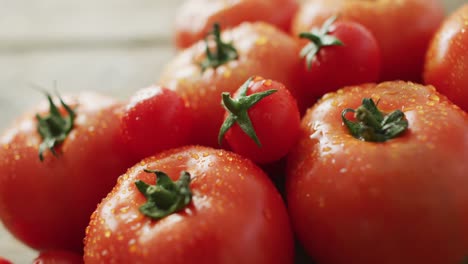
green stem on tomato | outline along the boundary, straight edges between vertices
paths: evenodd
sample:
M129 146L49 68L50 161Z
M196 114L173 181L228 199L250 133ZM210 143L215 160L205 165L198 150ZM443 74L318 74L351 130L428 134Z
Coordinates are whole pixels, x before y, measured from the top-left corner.
M64 109L66 110L67 114L66 116L62 116L59 110L53 101L52 97L49 93L45 92L47 98L49 103L49 114L43 117L36 113L36 118L38 122L37 126L37 130L43 141L41 143L39 147L39 157L40 161L44 160L43 154L48 148L54 156L57 156L55 149L56 146L64 141L73 128L76 115L74 111L59 97L60 102Z
M385 115L377 108L377 106L371 98L363 98L362 105L355 109L344 109L342 112L342 119L344 124L355 138L365 141L378 142L384 142L399 136L408 129L408 122L404 114L401 110L397 110ZM351 121L346 118L346 114L350 112L354 113L355 121Z
M156 185L150 185L140 180L135 181L135 184L138 190L147 198L147 202L139 208L140 212L153 219L160 219L184 208L190 203L192 195L191 190L189 185L191 180L189 173L185 171L181 172L180 178L175 182L170 179L166 173L160 171L144 169L144 171L148 173L153 173L157 176Z
M332 46L340 46L344 45L342 41L335 37L330 35L330 28L337 18L337 16L333 16L326 20L320 29L314 29L310 32L303 32L299 34L299 38L304 38L312 41L308 44L301 50L300 55L301 57L306 59L307 69L310 70L313 61L318 53L323 47Z
M261 143L256 133L248 114L248 110L254 105L267 96L272 94L277 91L273 89L257 93L252 94L248 96L246 95L249 85L253 78L251 77L242 85L239 91L239 96L236 98L232 98L229 93L226 92L222 93L222 104L228 112L228 116L222 125L219 132L218 137L218 143L221 145L225 134L236 122L240 127L257 145L257 146L261 147Z
M207 68L216 68L230 61L238 59L238 54L236 49L232 44L223 42L221 38L221 31L219 23L215 23L212 30L205 39L206 47L206 56L204 60L200 64L203 73ZM214 39L215 44L214 47L214 52L211 50L208 37L210 37L211 35Z

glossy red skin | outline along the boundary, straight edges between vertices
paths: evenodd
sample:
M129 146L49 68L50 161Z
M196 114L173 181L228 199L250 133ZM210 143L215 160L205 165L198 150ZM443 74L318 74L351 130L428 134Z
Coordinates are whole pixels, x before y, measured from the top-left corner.
M33 264L80 264L84 263L83 258L82 256L73 252L54 250L53 251L49 251L41 252L37 258L33 260Z
M63 99L74 109L77 115L74 128L63 143L57 147L58 157L54 157L50 151L44 152L44 162L38 159L38 147L42 140L37 131L36 113L43 115L50 110L48 104L43 104L18 120L3 135L0 140L0 218L5 226L14 236L27 245L38 250L61 249L82 252L85 229L97 204L112 188L118 176L126 170L132 163L121 148L119 133L119 119L118 114L121 104L112 99L92 93L81 93L81 94Z
M266 175L250 161L234 153L198 146L188 146L178 149L173 149L149 158L136 165L119 178L117 185L98 207L92 216L85 240L85 254L84 259L86 263L149 263L170 264L195 263L213 264L236 263L293 263L293 239L285 206L279 194ZM192 177L191 187L193 195L191 203L184 209L160 220L156 221L142 215L137 208L145 202L144 196L136 189L134 182L139 179L151 184L155 182L154 174L142 172L144 168L164 170L173 180L178 178L181 171L188 171Z
M381 54L380 49L376 40L372 33L362 25L351 21L336 21L330 28L330 35L339 39L343 44L343 46L335 46L323 47L319 52L313 61L309 70L305 58L303 71L304 73L303 85L304 91L303 97L307 98L307 108L312 106L318 99L326 93L334 91L347 85L355 85L363 83L378 81L380 77L381 63Z
M446 95L452 101L466 111L468 111L468 35L468 3L459 8L445 20L443 24L438 30L429 47L426 58L424 74L424 79L425 83L434 85L438 91Z
M202 73L199 63L205 56L206 44L202 41L181 52L173 61L169 62L162 74L159 82L161 85L177 92L187 101L194 115L194 125L193 129L194 143L214 147L218 147L217 138L218 132L223 120L224 110L220 103L222 92L235 92L250 76L257 75L276 80L284 84L295 95L301 84L298 75L299 69L302 65L298 55L300 47L295 39L272 26L262 22L243 23L237 27L223 32L223 41L232 42L238 51L239 59L220 66L215 69L211 68Z
M292 22L292 33L296 35L313 27L320 26L325 19L338 14L341 20L351 20L362 24L372 32L381 48L382 56L382 67L381 80L391 80L421 81L425 54L430 40L445 16L441 0L377 0L373 1L359 0L352 1L344 0L307 0L301 5Z
M190 138L192 123L192 116L190 111L184 100L178 94L171 90L158 86L152 86L138 91L130 98L121 117L121 131L124 143L129 151L134 155L135 159L140 160L154 154L167 149L182 146L188 143Z
M0 264L12 264L10 261L2 257L0 257Z
M287 198L290 215L296 234L310 255L319 263L327 264L356 263L362 264L381 263L460 263L468 251L468 195L466 188L468 181L468 115L435 91L433 87L403 82L388 82L377 85L373 84L350 87L328 94L310 110L302 120L302 132L298 143L289 156L287 174ZM400 109L404 112L409 123L409 129L402 136L383 143L373 143L361 141L352 137L342 123L341 111L346 108L355 108L359 106L363 97L370 97L379 102L377 107L386 112Z
M231 150L248 158L257 163L263 164L273 162L278 160L286 155L295 143L299 132L300 120L300 113L295 99L283 84L270 79L265 79L257 76L250 84L247 91L247 95L258 93L273 89L277 91L276 92L264 98L248 110L248 114L258 138L261 143L261 148L243 131L237 123L226 132L225 138L231 148ZM239 91L234 94L234 98L238 97Z
M244 22L248 22L263 21L273 25L285 31L289 31L291 20L298 8L298 4L296 0L240 0L236 1L212 0L189 0L184 2L177 12L175 23L175 43L178 48L186 48L198 41L205 38L206 35L212 28L213 23L220 23L222 28L232 28Z

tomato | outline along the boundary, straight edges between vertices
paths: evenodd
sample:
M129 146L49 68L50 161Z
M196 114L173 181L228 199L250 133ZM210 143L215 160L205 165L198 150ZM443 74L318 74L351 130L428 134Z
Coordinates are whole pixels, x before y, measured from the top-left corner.
M153 86L137 91L130 99L121 118L121 131L124 143L131 153L139 160L161 151L167 149L184 145L189 142L189 137L191 132L192 118L190 111L183 99L175 92L159 86Z
M84 263L83 261L83 257L73 252L64 251L56 250L51 250L53 251L49 251L41 252L38 257L34 259L33 264L80 264Z
M0 264L12 264L10 261L2 257L0 257Z
M178 48L186 48L198 41L204 38L211 28L213 23L220 23L223 28L229 28L237 26L243 22L248 22L263 21L271 24L285 31L289 31L291 20L298 7L297 0L250 0L230 1L216 0L218 1L208 0L189 0L184 2L177 12L175 22L175 43Z
M226 109L225 120L220 130L219 138L220 144L225 134L226 140L233 151L242 155L258 163L270 163L278 160L287 154L294 144L299 131L300 119L299 110L296 101L284 85L271 79L265 79L261 77L254 77L248 79L236 92L232 99L229 93L223 93L223 104Z
M116 186L98 207L92 216L85 240L85 263L188 263L220 264L225 263L293 263L293 240L286 209L281 197L265 173L249 160L231 152L198 146L187 146L182 148L168 150L144 160L130 169L127 173L120 177ZM158 184L155 188L155 180Z
M118 176L126 170L134 161L129 158L122 148L119 132L119 112L122 104L108 97L92 93L80 93L80 94L64 98L62 102L53 102L51 98L50 105L42 104L37 109L17 120L4 134L0 139L0 218L7 229L18 239L32 248L40 250L61 249L82 252L85 229L98 202L110 191Z
M298 56L300 47L295 39L272 26L261 22L254 23L244 23L221 34L218 26L215 25L211 37L208 41L210 47L207 52L207 43L201 41L180 53L174 60L168 63L161 75L159 83L163 86L175 91L181 95L188 103L194 115L194 125L191 133L195 140L191 143L206 145L213 147L217 146L217 136L219 128L223 121L224 110L220 103L222 92L234 93L250 76L256 75L282 82L295 96L299 86L298 69L302 65Z
M302 32L307 31L312 27L319 27L324 20L334 15L339 15L341 20L350 20L360 23L371 31L379 44L382 54L382 67L381 80L410 80L417 81L421 80L425 53L431 38L444 18L444 10L440 0L401 0L397 1L385 0L368 1L362 0L351 1L343 0L307 0L300 7L292 22L292 33L296 35Z
M378 84L368 84L348 87L326 95L308 112L302 121L299 142L288 157L287 182L286 186L288 207L295 232L309 254L319 263L360 263L461 263L462 258L468 255L468 194L465 189L468 184L468 115L449 101L432 87L408 82L395 81ZM368 99L364 100L365 107L359 106L364 97L373 99L373 105ZM352 134L345 124L354 128ZM355 112L356 120L351 112Z
M300 34L301 38L308 39L309 43L305 45L301 53L304 58L304 66L303 97L307 98L307 107L312 106L316 101L319 98L327 92L332 92L346 85L355 85L368 82L374 82L378 81L380 77L381 59L380 49L376 40L370 31L360 24L350 21L341 21L335 22L336 17L330 17L321 28L315 28L308 32L303 32Z
M468 4L465 4L448 17L443 24L438 30L431 43L427 53L424 72L424 79L425 83L434 85L438 90L445 95L456 104L466 111L468 111L468 33Z

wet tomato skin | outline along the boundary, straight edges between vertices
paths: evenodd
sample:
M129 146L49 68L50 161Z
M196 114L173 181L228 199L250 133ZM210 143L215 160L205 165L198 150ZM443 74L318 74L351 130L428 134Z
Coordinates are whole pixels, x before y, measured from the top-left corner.
M170 263L206 263L293 263L293 241L286 209L281 197L264 172L247 159L228 151L199 146L187 146L181 148L168 150L140 162L119 178L117 185L102 202L93 214L85 240L85 254L84 258L86 263L141 263L145 262ZM145 202L145 198L136 188L134 182L138 179L153 185L155 181L154 174L144 172L143 169L158 170L164 171L172 180L177 180L182 171L187 171L191 176L192 199L188 206L177 212L158 220L151 219L140 213L139 208Z
M176 92L160 86L155 85L139 90L132 95L124 108L120 121L120 130L123 143L128 151L133 155L135 160L140 160L147 157L164 150L185 145L189 142L191 133L192 123L192 115L184 100Z
M254 105L247 111L253 127L261 145L260 146L242 130L238 123L234 124L225 134L225 138L232 151L242 155L259 164L271 163L277 161L286 156L295 143L299 131L300 119L300 115L296 100L290 93L284 85L276 81L256 76L249 84L247 91L247 95L264 92L270 90L277 91L267 96ZM239 95L240 89L232 96L236 99ZM228 110L224 118L229 116Z
M289 31L291 21L293 16L297 9L298 5L297 0L271 0L267 1L261 0L250 0L230 1L216 0L218 1L206 0L190 0L184 2L177 12L175 22L175 43L178 48L186 48L205 37L213 23L220 23L223 28L232 28L244 22L249 22L262 21L271 24L285 32Z
M466 156L468 157L468 115L448 100L431 86L396 81L377 84L370 84L347 87L324 96L313 108L309 109L302 121L299 142L288 157L287 182L286 186L288 207L295 232L309 254L320 263L460 263L468 248L468 207L468 196L464 188L468 183ZM408 130L398 137L382 143L367 142L354 138L343 124L340 112L346 108L356 109L364 97L372 97L382 111L388 112L399 109L404 112L409 123Z
M293 19L291 32L295 35L308 30L313 26L319 26L328 18L334 15L339 15L340 20L350 20L360 23L370 30L375 37L382 51L382 70L381 81L387 81L400 80L421 82L425 53L432 37L444 18L445 14L441 0L405 0L395 1L383 0L371 1L359 0L355 1L339 0L307 0L302 3Z
M449 16L438 30L431 42L426 55L424 74L424 81L428 84L434 85L438 91L445 95L464 110L468 111L468 41L468 3L460 7Z
M208 68L203 72L199 64L206 56L206 43L201 41L184 50L166 65L158 84L175 91L186 100L194 116L192 134L194 140L190 143L218 147L217 137L219 129L223 121L224 109L220 103L222 92L234 93L250 76L257 75L284 83L295 97L300 86L299 69L302 65L298 55L300 50L297 40L285 33L270 25L263 22L249 23L245 22L236 27L222 32L221 37L224 42L231 43L238 53L238 58L215 68Z
M32 111L19 118L3 135L0 140L0 217L5 227L18 239L27 245L38 250L48 250L59 249L82 252L83 248L82 242L90 216L97 204L112 188L118 176L134 163L122 147L119 131L119 117L122 104L114 99L94 93L85 92L75 95L65 96L64 100L77 113L73 128L65 140L56 147L57 157L48 150L44 153L44 161L38 158L39 146L42 140L37 130L36 112L43 116L49 111L49 105L45 102Z
M329 28L329 36L333 37L339 40L343 44L322 47L311 62L309 69L307 58L303 58L304 65L302 69L303 76L301 90L301 101L306 101L306 108L310 107L322 96L326 93L334 91L345 86L354 85L370 82L375 82L379 80L382 66L381 49L374 36L367 28L360 24L352 21L347 20L341 21L339 17Z

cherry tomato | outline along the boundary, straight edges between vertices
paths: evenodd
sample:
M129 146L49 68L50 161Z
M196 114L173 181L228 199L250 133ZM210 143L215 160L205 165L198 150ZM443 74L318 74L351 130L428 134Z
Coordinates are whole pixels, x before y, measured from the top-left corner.
M300 48L296 40L285 33L266 23L257 22L255 23L244 23L221 34L219 26L214 26L212 34L207 43L201 41L180 53L173 61L169 62L162 74L159 82L161 85L177 92L187 101L194 115L194 125L192 130L193 144L207 145L214 147L218 146L217 139L219 128L223 122L224 110L220 103L222 92L234 93L250 76L257 75L281 82L290 90L293 96L300 85L298 74L301 63L298 55Z
M377 84L369 84L347 87L325 96L303 117L299 142L288 157L287 186L288 207L295 232L309 254L319 263L360 263L461 263L468 252L468 194L465 189L468 184L468 115L449 101L432 87L408 82L396 81Z
M355 22L349 21L339 21L335 22L336 17L330 17L321 28L315 28L308 32L302 32L299 37L310 40L308 44L303 47L301 54L304 59L304 66L303 97L307 98L307 108L313 105L317 99L326 93L334 91L347 85L354 85L369 82L374 82L378 81L380 77L381 59L380 49L376 40L372 33L363 26Z
M73 252L56 250L51 250L53 251L45 251L40 253L38 257L34 259L33 264L80 264L84 263L83 261L83 257Z
M27 245L38 250L62 249L78 252L83 252L83 240L89 219L97 204L111 189L119 175L123 173L133 163L122 147L119 131L119 112L122 104L108 97L92 93L82 93L77 95L66 97L60 102L50 99L49 104L41 104L38 109L26 114L11 126L0 139L0 218L5 226L14 236Z
M307 31L312 27L318 27L328 18L335 15L339 15L341 20L350 20L360 23L372 32L378 43L382 53L382 65L381 80L405 80L420 81L422 77L424 58L430 40L445 16L441 0L378 0L372 1L358 0L354 1L342 0L307 0L301 5L292 22L292 33L296 35L302 32Z
M465 4L447 18L437 32L431 43L427 53L425 65L424 78L425 83L434 85L437 89L465 111L468 111L468 32L468 4Z
M298 7L297 0L242 0L238 1L210 0L189 0L184 2L176 14L175 25L175 43L178 48L186 48L198 41L204 38L211 28L213 23L220 23L223 28L229 28L234 27L244 22L248 22L263 21L273 25L285 31L289 31L291 20Z
M296 101L284 85L271 79L265 79L261 77L254 77L247 80L236 92L232 99L229 93L223 93L223 104L226 109L225 120L220 130L219 138L220 144L225 134L226 140L233 151L242 155L258 163L269 163L278 160L286 155L295 143L299 131L300 119L299 110Z
M139 90L130 99L124 110L121 120L121 131L124 143L131 153L139 160L163 150L184 145L189 142L189 137L191 132L192 118L190 111L183 99L175 92L159 86L152 86L147 88Z
M265 173L249 160L231 152L198 146L187 146L182 148L168 150L144 160L119 178L117 185L98 207L92 216L85 240L85 263L158 263L162 264L193 263L215 264L230 263L293 263L293 240L286 209L281 197Z

